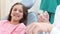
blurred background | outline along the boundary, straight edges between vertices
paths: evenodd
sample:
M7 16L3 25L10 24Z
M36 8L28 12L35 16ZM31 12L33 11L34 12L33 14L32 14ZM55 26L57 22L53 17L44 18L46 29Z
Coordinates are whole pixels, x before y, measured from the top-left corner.
M0 0L0 20L9 14L9 11L12 5L17 2L21 2L23 0ZM39 7L40 7L41 0L36 0L36 1L32 8L28 10L30 10L39 11Z

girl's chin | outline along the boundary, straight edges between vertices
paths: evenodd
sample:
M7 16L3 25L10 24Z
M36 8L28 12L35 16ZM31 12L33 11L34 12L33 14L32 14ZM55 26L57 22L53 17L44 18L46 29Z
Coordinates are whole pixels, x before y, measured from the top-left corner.
M19 19L20 18L15 18L12 20L18 21Z
M15 17L11 19L18 21L21 20L17 17Z

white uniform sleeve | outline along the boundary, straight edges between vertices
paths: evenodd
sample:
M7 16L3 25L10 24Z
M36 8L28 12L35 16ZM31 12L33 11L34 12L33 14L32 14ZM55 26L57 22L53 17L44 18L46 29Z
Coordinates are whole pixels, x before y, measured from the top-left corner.
M54 27L50 33L51 34L60 34L60 29L56 27Z
M53 25L57 27L60 27L60 5L58 5L55 13L55 16Z

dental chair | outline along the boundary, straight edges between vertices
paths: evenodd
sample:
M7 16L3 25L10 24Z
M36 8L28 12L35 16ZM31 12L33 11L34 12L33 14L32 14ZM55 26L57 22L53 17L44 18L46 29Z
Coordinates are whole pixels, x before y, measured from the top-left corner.
M38 13L33 11L29 13L28 14L27 25L31 24L33 22L37 22L38 20Z

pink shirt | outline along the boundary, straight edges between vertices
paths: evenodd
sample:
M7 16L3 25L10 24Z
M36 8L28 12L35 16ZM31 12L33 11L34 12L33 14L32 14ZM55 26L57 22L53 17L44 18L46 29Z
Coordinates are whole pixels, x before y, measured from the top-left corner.
M4 21L0 21L0 34L25 34L25 32L26 26L22 23L21 23L17 25L10 24L8 20L2 20Z

